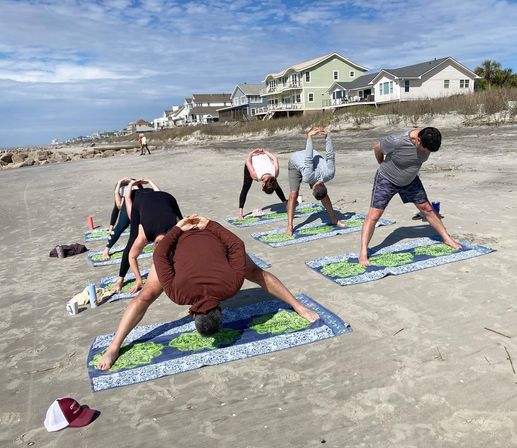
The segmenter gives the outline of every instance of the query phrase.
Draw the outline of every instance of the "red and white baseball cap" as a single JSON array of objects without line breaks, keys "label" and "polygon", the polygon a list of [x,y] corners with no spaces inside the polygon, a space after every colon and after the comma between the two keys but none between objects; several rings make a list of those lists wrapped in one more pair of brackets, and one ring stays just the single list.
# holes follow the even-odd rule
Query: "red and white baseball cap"
[{"label": "red and white baseball cap", "polygon": [[48,432],[58,431],[66,427],[82,427],[91,423],[97,411],[85,405],[81,406],[75,399],[68,397],[63,397],[55,400],[50,406],[47,411],[44,424]]}]

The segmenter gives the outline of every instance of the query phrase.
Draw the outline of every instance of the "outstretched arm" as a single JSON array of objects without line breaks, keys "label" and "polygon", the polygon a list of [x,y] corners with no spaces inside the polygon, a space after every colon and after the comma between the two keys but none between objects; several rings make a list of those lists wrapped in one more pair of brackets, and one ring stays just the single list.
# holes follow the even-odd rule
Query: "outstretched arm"
[{"label": "outstretched arm", "polygon": [[183,230],[177,225],[171,229],[157,245],[154,251],[153,258],[154,265],[160,284],[165,286],[164,290],[168,297],[173,297],[173,290],[172,286],[174,281],[175,275],[173,260],[173,258],[178,240],[183,232]]},{"label": "outstretched arm", "polygon": [[381,147],[380,143],[376,143],[373,148],[374,150],[374,154],[377,161],[380,165],[384,160],[384,155],[381,149]]},{"label": "outstretched arm", "polygon": [[227,250],[227,258],[230,265],[235,272],[244,276],[245,268],[245,249],[244,244],[241,239],[218,223],[214,221],[207,221],[206,229],[215,235],[225,246]]}]

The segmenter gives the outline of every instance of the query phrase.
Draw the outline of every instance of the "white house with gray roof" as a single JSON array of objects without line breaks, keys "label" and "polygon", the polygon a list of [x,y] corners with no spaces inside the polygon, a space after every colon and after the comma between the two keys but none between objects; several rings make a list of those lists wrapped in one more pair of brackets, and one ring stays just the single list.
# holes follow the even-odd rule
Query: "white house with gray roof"
[{"label": "white house with gray roof", "polygon": [[325,104],[326,108],[341,107],[358,103],[379,104],[392,102],[436,98],[460,94],[472,93],[474,89],[474,80],[480,78],[475,73],[451,57],[446,57],[413,65],[392,69],[382,69],[378,72],[364,75],[351,82],[335,82],[328,91],[331,99]]}]

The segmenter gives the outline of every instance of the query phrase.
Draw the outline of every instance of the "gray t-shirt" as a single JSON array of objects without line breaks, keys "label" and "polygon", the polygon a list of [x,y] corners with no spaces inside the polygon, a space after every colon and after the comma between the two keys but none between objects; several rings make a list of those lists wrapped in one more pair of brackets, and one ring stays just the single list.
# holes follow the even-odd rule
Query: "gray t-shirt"
[{"label": "gray t-shirt", "polygon": [[384,138],[380,142],[380,147],[385,157],[378,171],[385,178],[397,186],[405,186],[411,183],[417,176],[422,164],[428,159],[429,153],[418,150],[410,138],[410,130],[404,132],[390,135]]}]

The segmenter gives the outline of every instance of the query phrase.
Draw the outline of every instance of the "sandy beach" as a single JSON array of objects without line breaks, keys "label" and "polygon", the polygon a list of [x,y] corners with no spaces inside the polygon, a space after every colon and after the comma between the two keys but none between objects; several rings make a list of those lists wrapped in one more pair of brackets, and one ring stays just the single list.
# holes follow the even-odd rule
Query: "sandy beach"
[{"label": "sandy beach", "polygon": [[[118,272],[118,266],[91,267],[83,254],[63,259],[49,258],[49,251],[58,244],[82,243],[88,214],[98,226],[108,225],[116,179],[125,176],[150,178],[177,198],[183,214],[198,213],[222,223],[237,211],[244,159],[249,149],[262,145],[280,156],[280,185],[287,191],[287,162],[290,152],[305,147],[304,132],[274,137],[174,143],[147,156],[130,155],[89,159],[2,171],[0,193],[0,268],[1,292],[0,347],[3,363],[0,375],[0,446],[68,447],[318,447],[517,447],[517,374],[517,320],[515,260],[512,255],[517,249],[515,222],[517,210],[517,125],[466,128],[441,124],[443,146],[424,166],[420,175],[431,200],[440,201],[444,222],[452,236],[497,249],[489,255],[354,286],[341,287],[309,269],[304,261],[323,256],[359,251],[360,232],[274,249],[251,239],[252,228],[230,229],[242,238],[249,250],[272,264],[271,270],[295,293],[305,292],[351,325],[354,332],[312,344],[97,393],[90,391],[85,359],[93,337],[113,332],[128,301],[117,301],[70,317],[64,304],[88,283]],[[338,130],[333,134],[337,170],[328,188],[333,204],[345,212],[367,213],[376,163],[371,147],[392,129],[377,128],[369,130]],[[384,216],[397,224],[377,229],[370,247],[380,247],[410,238],[435,235],[429,225],[411,219],[417,209],[394,198]],[[48,434],[43,425],[46,411],[54,398],[70,396],[102,413],[90,426]],[[188,308],[176,306],[163,294],[148,311],[141,324],[164,322],[184,317]],[[246,212],[275,202],[277,197],[264,195],[255,184],[247,197]],[[256,286],[246,281],[237,299],[259,294]],[[102,249],[104,241],[85,244],[90,249]],[[305,202],[311,198],[308,186],[301,186]],[[283,225],[274,223],[259,227],[265,230]],[[315,148],[323,150],[323,141],[315,141]],[[149,258],[140,267],[150,267]]]}]

